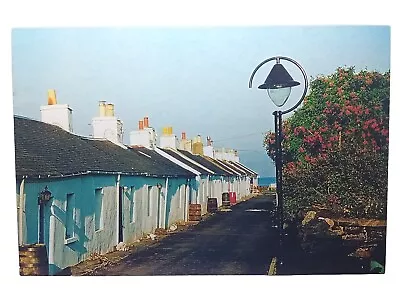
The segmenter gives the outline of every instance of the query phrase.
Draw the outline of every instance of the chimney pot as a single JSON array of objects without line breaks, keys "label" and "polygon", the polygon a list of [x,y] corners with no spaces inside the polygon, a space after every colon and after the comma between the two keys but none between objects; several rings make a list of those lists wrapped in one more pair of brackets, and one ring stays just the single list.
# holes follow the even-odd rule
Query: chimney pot
[{"label": "chimney pot", "polygon": [[57,104],[56,95],[56,91],[53,89],[49,89],[48,92],[48,105],[52,105]]},{"label": "chimney pot", "polygon": [[139,120],[139,130],[143,130],[144,128],[144,124],[143,120]]},{"label": "chimney pot", "polygon": [[144,117],[144,128],[148,128],[149,126],[149,121],[148,117]]},{"label": "chimney pot", "polygon": [[108,116],[113,117],[114,115],[114,104],[110,103],[106,105],[105,115]]},{"label": "chimney pot", "polygon": [[212,141],[210,136],[208,136],[207,139],[207,146],[212,146]]},{"label": "chimney pot", "polygon": [[184,132],[182,132],[182,140],[186,140],[186,133]]},{"label": "chimney pot", "polygon": [[99,101],[99,111],[100,117],[104,117],[106,114],[106,101]]}]

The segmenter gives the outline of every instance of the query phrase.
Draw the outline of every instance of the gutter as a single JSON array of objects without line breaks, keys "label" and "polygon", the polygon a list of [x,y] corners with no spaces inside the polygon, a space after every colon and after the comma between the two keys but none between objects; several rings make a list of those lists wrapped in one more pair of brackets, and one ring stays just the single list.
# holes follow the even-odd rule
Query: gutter
[{"label": "gutter", "polygon": [[[87,171],[67,174],[51,175],[52,174],[44,175],[31,176],[25,175],[16,175],[17,178],[28,178],[33,180],[36,179],[48,179],[46,178],[52,179],[63,178],[79,176],[86,175],[94,174],[115,175],[117,174],[129,176],[136,176],[155,177],[155,178],[159,177],[163,178],[170,177],[186,177],[191,174],[160,174],[150,174],[146,172],[142,172],[138,173],[139,172],[130,173],[124,172],[102,171],[93,171],[89,170]],[[198,175],[200,175],[200,173],[198,174],[194,172],[192,172],[193,176]]]}]

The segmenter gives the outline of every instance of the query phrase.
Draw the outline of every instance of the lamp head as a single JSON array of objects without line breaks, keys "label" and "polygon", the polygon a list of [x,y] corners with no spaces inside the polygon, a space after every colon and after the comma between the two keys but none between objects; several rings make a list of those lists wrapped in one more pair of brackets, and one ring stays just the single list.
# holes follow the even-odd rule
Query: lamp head
[{"label": "lamp head", "polygon": [[260,89],[266,89],[269,96],[276,106],[280,107],[285,104],[291,92],[291,88],[300,84],[299,82],[293,80],[293,79],[287,71],[282,64],[279,63],[279,59],[277,59],[277,63],[273,67],[271,71],[267,77],[264,83],[257,87]]},{"label": "lamp head", "polygon": [[39,203],[45,203],[49,201],[52,197],[52,193],[49,191],[47,186],[45,186],[45,188],[41,193],[40,191],[39,198]]}]

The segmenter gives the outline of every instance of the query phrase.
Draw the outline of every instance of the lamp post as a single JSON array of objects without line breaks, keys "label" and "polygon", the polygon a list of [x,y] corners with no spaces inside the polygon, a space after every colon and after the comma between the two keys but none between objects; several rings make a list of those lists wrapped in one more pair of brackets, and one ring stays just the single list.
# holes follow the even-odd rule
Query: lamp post
[{"label": "lamp post", "polygon": [[[283,222],[283,203],[282,180],[282,138],[282,115],[289,113],[298,107],[304,99],[308,89],[308,82],[306,73],[299,63],[290,58],[282,56],[277,56],[266,59],[256,67],[251,75],[249,82],[249,88],[252,88],[253,79],[259,68],[270,61],[274,61],[276,62],[271,70],[264,83],[258,86],[259,89],[266,89],[273,103],[279,108],[285,105],[291,93],[291,88],[300,84],[300,82],[295,81],[280,62],[282,60],[289,61],[299,68],[304,78],[304,90],[302,95],[298,102],[292,107],[283,111],[277,110],[273,112],[275,128],[275,156],[276,178],[277,205],[279,237],[279,256],[282,257]],[[282,265],[282,259],[280,259],[279,264]]]}]

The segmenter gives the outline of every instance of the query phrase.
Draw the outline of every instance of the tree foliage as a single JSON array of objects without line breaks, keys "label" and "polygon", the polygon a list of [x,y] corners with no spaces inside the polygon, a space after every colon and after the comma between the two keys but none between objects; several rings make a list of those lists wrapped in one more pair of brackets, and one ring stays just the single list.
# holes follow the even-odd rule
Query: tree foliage
[{"label": "tree foliage", "polygon": [[[352,68],[339,68],[331,75],[317,77],[311,81],[309,93],[305,98],[303,106],[283,122],[283,139],[282,143],[284,167],[283,182],[285,212],[291,217],[299,210],[314,204],[320,204],[343,216],[384,218],[386,214],[387,176],[389,133],[389,106],[390,72],[381,73],[364,70],[357,72]],[[274,160],[275,138],[273,131],[265,136],[264,144],[270,157]]]}]

